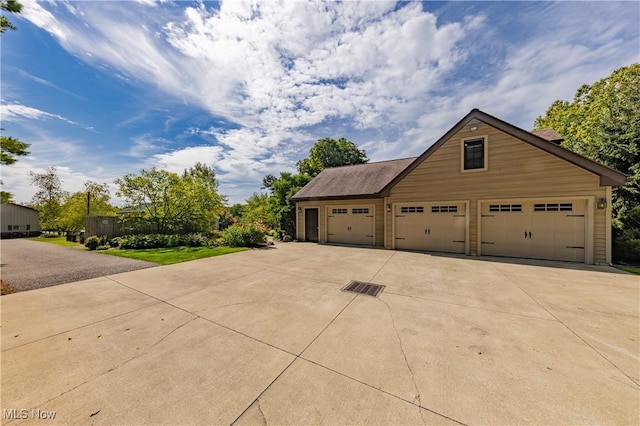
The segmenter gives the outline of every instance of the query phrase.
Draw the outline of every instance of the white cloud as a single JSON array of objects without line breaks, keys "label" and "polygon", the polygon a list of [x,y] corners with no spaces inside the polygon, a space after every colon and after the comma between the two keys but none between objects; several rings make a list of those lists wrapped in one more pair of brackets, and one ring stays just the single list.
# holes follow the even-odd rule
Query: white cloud
[{"label": "white cloud", "polygon": [[[314,140],[339,130],[367,148],[370,158],[377,160],[418,155],[475,106],[527,129],[555,98],[571,98],[577,87],[608,75],[613,69],[639,60],[637,14],[629,13],[629,3],[509,3],[521,12],[517,18],[509,17],[510,27],[502,27],[504,15],[482,12],[495,4],[462,2],[447,7],[458,10],[452,18],[425,11],[423,3],[290,1],[257,2],[232,0],[184,7],[181,3],[164,5],[148,0],[128,3],[108,2],[39,3],[25,0],[23,17],[54,35],[65,49],[89,63],[132,84],[157,88],[174,102],[196,105],[234,125],[232,130],[194,130],[212,145],[173,150],[170,143],[149,135],[133,139],[129,155],[150,164],[181,170],[199,156],[210,162],[234,190],[244,190],[267,174],[292,169]],[[7,108],[9,119],[21,117],[67,119],[16,105]],[[119,125],[124,128],[140,116]]]},{"label": "white cloud", "polygon": [[25,119],[38,120],[50,119],[51,118],[57,119],[73,125],[77,125],[79,124],[60,115],[50,113],[34,108],[16,103],[10,104],[5,104],[0,105],[0,116],[3,121],[17,121]]}]

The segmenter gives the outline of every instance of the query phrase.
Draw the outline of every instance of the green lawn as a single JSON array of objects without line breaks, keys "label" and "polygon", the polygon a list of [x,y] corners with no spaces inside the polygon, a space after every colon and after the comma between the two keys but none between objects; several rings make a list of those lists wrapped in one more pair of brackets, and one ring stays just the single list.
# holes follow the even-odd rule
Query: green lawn
[{"label": "green lawn", "polygon": [[632,273],[640,275],[640,266],[633,267],[631,266],[627,266],[615,265],[616,268]]},{"label": "green lawn", "polygon": [[66,241],[66,236],[59,236],[48,238],[42,236],[36,237],[28,238],[29,240],[43,242],[62,246],[75,247],[84,249],[85,247],[79,243]]},{"label": "green lawn", "polygon": [[216,247],[213,248],[201,247],[196,248],[192,247],[177,247],[173,248],[141,249],[114,249],[103,251],[97,251],[100,253],[146,261],[166,265],[221,255],[248,250],[245,248]]}]

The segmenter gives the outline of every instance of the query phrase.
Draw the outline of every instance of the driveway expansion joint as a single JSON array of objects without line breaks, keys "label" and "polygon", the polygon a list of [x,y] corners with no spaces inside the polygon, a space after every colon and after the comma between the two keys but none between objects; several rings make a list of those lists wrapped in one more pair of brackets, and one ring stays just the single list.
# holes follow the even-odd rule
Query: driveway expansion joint
[{"label": "driveway expansion joint", "polygon": [[638,381],[624,371],[616,364],[581,336],[546,307],[522,288],[510,277],[503,273],[504,276],[515,286],[554,318],[559,323],[586,345],[600,357],[606,361],[624,376],[630,380],[633,384],[637,386],[639,385]]}]

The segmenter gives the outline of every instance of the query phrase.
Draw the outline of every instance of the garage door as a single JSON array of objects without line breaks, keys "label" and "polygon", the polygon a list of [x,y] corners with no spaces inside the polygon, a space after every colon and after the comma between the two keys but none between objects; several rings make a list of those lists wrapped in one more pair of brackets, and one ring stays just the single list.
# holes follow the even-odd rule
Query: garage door
[{"label": "garage door", "polygon": [[494,202],[482,204],[481,233],[481,254],[488,255],[585,262],[585,224],[586,200],[567,200],[566,201],[534,202]]},{"label": "garage door", "polygon": [[353,244],[364,245],[374,245],[374,223],[373,206],[366,205],[360,206],[329,206],[327,209],[327,241],[331,243]]},{"label": "garage door", "polygon": [[395,248],[400,249],[435,251],[458,253],[465,253],[466,220],[465,215],[466,208],[464,203],[445,203],[408,203],[395,205]]}]

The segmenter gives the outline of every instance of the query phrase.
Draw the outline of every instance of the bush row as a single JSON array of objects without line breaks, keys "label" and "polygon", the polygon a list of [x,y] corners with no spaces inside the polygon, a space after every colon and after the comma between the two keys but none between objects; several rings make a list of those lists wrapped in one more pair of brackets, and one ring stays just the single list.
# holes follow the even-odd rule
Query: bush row
[{"label": "bush row", "polygon": [[148,234],[128,235],[114,238],[110,240],[103,236],[92,236],[86,239],[85,246],[90,250],[101,250],[116,247],[124,249],[139,249],[181,247],[209,247],[221,245],[231,247],[256,247],[265,243],[267,231],[266,227],[257,223],[252,224],[234,224],[223,231],[209,236],[197,233],[191,234]]},{"label": "bush row", "polygon": [[242,224],[236,223],[225,229],[221,235],[221,240],[224,245],[230,247],[256,247],[266,242],[267,227],[259,223]]}]

